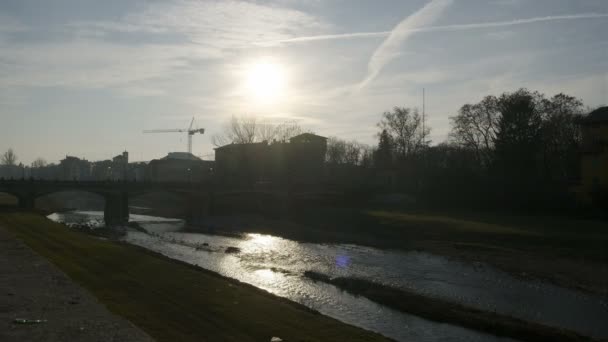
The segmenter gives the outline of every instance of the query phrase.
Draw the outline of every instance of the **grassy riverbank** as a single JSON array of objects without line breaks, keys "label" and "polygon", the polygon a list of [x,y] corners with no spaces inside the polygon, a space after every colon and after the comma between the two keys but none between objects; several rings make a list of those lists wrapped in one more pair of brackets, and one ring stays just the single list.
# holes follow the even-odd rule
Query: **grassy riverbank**
[{"label": "grassy riverbank", "polygon": [[51,222],[41,216],[29,213],[0,213],[0,225],[10,231],[35,251],[50,260],[74,280],[92,293],[113,312],[126,318],[145,331],[158,341],[268,341],[275,335],[287,341],[384,341],[383,337],[342,323],[312,311],[305,307],[274,296],[256,288],[155,254],[133,246],[103,240],[67,229],[62,225]]},{"label": "grassy riverbank", "polygon": [[209,225],[215,233],[255,232],[271,234],[302,241],[333,243],[352,243],[380,248],[423,251],[473,262],[482,262],[490,264],[520,277],[544,279],[563,286],[601,294],[608,294],[608,223],[604,221],[585,220],[560,217],[451,212],[393,211],[325,208],[296,213],[288,220],[274,220],[257,218],[209,218]]}]

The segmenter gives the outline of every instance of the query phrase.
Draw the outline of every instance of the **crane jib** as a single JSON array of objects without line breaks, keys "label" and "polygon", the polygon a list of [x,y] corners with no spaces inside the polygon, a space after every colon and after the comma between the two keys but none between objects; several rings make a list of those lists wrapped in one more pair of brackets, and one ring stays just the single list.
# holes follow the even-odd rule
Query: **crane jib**
[{"label": "crane jib", "polygon": [[148,130],[144,130],[143,133],[174,133],[179,132],[181,133],[186,132],[188,135],[188,153],[192,154],[192,136],[197,133],[202,134],[204,134],[205,130],[204,128],[198,129],[192,129],[192,128],[194,121],[194,117],[193,117],[189,127],[188,129],[166,129]]}]

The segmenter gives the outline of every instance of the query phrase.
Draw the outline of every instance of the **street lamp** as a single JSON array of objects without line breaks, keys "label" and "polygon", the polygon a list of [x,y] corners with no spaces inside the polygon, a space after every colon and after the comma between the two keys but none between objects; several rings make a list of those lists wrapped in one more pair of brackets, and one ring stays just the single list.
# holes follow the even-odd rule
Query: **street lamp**
[{"label": "street lamp", "polygon": [[108,166],[107,169],[107,179],[110,180],[111,180],[111,166]]},{"label": "street lamp", "polygon": [[187,175],[188,181],[190,184],[191,180],[191,170],[189,167],[187,170]]}]

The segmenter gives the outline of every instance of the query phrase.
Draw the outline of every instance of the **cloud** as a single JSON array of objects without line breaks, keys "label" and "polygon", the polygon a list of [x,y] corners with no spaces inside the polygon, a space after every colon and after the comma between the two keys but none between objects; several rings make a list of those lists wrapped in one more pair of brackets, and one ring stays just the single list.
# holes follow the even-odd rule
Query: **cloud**
[{"label": "cloud", "polygon": [[[469,30],[492,28],[506,27],[544,22],[570,20],[597,19],[608,18],[608,13],[584,13],[570,15],[550,16],[538,17],[505,21],[489,22],[465,24],[446,25],[438,26],[417,27],[407,28],[407,32],[412,33]],[[394,31],[379,31],[377,32],[359,32],[340,34],[294,37],[286,39],[273,41],[262,41],[255,43],[262,46],[269,46],[293,43],[299,43],[323,40],[344,39],[351,39],[377,37],[384,37],[389,35]]]},{"label": "cloud", "polygon": [[[6,87],[51,87],[114,88],[130,96],[144,96],[157,95],[169,92],[162,80],[171,79],[184,75],[202,74],[209,71],[201,66],[214,65],[238,53],[238,49],[253,48],[252,42],[261,39],[281,39],[298,34],[310,34],[329,27],[310,15],[300,11],[275,5],[265,5],[242,1],[193,1],[180,0],[169,2],[153,2],[136,12],[126,14],[115,20],[71,21],[56,33],[55,39],[37,42],[2,39],[2,32],[12,33],[27,29],[13,18],[0,14],[0,46],[3,52],[0,58],[0,84]],[[30,28],[33,34],[44,34],[34,29]]]},{"label": "cloud", "polygon": [[4,14],[0,13],[0,33],[12,33],[19,32],[27,30],[27,27],[14,18]]},{"label": "cloud", "polygon": [[413,28],[422,27],[430,24],[436,20],[451,4],[453,0],[434,0],[429,3],[419,10],[402,21],[393,29],[389,35],[376,50],[372,56],[368,64],[368,72],[366,78],[360,83],[360,88],[364,87],[376,77],[386,64],[396,57],[401,46],[411,35]]},{"label": "cloud", "polygon": [[[296,37],[279,40],[271,41],[259,41],[254,43],[255,45],[264,46],[274,46],[283,44],[294,43],[298,43],[318,41],[326,40],[347,39],[369,38],[384,37],[389,35],[392,31],[379,31],[377,32],[361,32],[338,34],[333,34],[310,36]],[[419,29],[411,29],[417,32],[422,31]]]},{"label": "cloud", "polygon": [[312,32],[318,29],[328,27],[309,14],[296,10],[278,6],[271,6],[242,1],[192,1],[182,0],[175,2],[165,2],[157,3],[140,12],[127,15],[120,20],[112,21],[78,22],[70,25],[80,30],[114,32],[138,34],[180,34],[190,41],[216,48],[234,48],[251,47],[251,43],[260,40],[278,40],[292,36],[297,33]]},{"label": "cloud", "polygon": [[492,4],[500,6],[512,7],[516,7],[521,6],[524,2],[524,0],[495,0],[491,2]]}]

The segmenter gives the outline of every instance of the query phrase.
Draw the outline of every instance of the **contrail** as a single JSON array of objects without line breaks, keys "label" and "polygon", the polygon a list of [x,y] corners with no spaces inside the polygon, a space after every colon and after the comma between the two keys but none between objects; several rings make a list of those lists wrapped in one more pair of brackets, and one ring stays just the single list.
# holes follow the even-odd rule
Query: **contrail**
[{"label": "contrail", "polygon": [[[414,33],[423,32],[452,31],[481,29],[486,28],[505,27],[542,22],[586,19],[607,18],[608,14],[602,13],[584,13],[582,14],[538,17],[523,19],[519,19],[508,21],[491,22],[437,26],[420,27],[409,29],[409,31]],[[351,39],[377,37],[384,37],[389,35],[393,31],[380,31],[376,32],[360,32],[341,34],[322,35],[297,37],[279,40],[262,42],[257,42],[256,45],[271,46],[283,44],[308,42],[324,40]]]},{"label": "contrail", "polygon": [[376,50],[373,54],[368,64],[368,72],[366,77],[359,85],[359,89],[363,88],[364,86],[375,78],[386,64],[387,64],[397,56],[401,45],[405,41],[414,33],[413,28],[422,27],[433,23],[451,4],[453,0],[433,0],[416,12],[403,20],[392,30],[388,36]]}]

